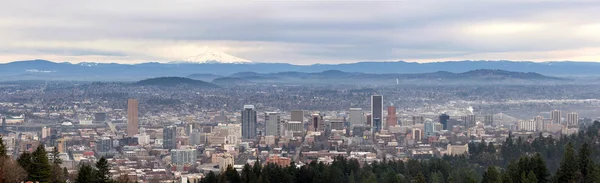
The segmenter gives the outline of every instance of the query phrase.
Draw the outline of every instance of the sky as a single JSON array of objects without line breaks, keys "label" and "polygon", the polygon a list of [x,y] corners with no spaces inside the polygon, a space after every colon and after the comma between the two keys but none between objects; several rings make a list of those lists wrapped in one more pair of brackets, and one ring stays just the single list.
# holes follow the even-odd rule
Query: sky
[{"label": "sky", "polygon": [[170,62],[201,54],[205,50],[218,51],[256,62],[273,62],[297,64],[333,63],[347,63],[363,61],[400,61],[422,62],[466,60],[562,61],[600,61],[600,0],[457,0],[341,1],[337,0],[317,1],[310,0],[298,1],[285,0],[269,1],[229,0],[225,1],[191,0],[105,0],[101,1],[79,0],[54,0],[50,1],[28,0],[11,1],[3,0],[0,6],[0,62],[9,62],[18,60],[43,59],[59,62],[112,62],[119,63]]}]

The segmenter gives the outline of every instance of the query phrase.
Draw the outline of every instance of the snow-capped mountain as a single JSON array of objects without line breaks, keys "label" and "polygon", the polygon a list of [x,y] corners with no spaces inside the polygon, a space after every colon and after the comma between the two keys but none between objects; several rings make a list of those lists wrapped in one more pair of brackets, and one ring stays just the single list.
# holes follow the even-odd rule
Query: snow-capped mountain
[{"label": "snow-capped mountain", "polygon": [[223,63],[238,64],[242,64],[253,63],[249,60],[248,60],[233,56],[222,52],[214,51],[207,51],[195,56],[189,57],[181,61],[173,62],[176,63]]}]

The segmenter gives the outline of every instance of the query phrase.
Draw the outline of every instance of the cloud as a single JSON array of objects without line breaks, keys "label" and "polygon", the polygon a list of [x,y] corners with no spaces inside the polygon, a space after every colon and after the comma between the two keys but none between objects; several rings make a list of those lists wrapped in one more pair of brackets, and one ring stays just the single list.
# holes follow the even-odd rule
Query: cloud
[{"label": "cloud", "polygon": [[447,1],[443,0],[419,1],[408,0],[400,1],[199,1],[184,0],[164,1],[153,0],[139,1],[85,1],[67,0],[45,1],[23,0],[4,2],[0,9],[0,62],[37,58],[76,62],[91,61],[129,63],[151,61],[167,62],[196,55],[207,47],[246,59],[264,62],[284,62],[298,64],[353,62],[359,61],[404,60],[423,62],[430,61],[492,58],[541,61],[545,60],[574,59],[581,61],[598,61],[598,56],[593,52],[600,44],[599,30],[600,2],[592,1],[573,1],[535,0],[531,1],[501,0],[480,1],[468,0]]}]

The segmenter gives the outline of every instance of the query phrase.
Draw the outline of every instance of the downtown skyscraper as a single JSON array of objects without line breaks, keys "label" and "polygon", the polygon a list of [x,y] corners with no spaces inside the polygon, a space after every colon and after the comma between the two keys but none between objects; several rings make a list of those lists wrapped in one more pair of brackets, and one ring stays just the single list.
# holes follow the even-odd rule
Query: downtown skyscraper
[{"label": "downtown skyscraper", "polygon": [[128,99],[127,118],[127,135],[128,137],[132,137],[138,133],[139,124],[138,113],[138,101],[135,99]]},{"label": "downtown skyscraper", "polygon": [[380,95],[372,95],[371,98],[371,129],[372,133],[379,132],[380,132],[382,128],[383,110],[383,97]]},{"label": "downtown skyscraper", "polygon": [[252,139],[256,137],[257,135],[257,125],[256,127],[257,121],[257,114],[255,110],[254,105],[244,105],[244,108],[242,112],[242,138],[245,139]]}]

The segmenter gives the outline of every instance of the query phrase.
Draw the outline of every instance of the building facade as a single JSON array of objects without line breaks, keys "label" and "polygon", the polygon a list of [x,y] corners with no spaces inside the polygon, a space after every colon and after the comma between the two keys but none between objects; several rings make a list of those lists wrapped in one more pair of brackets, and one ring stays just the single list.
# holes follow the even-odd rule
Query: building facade
[{"label": "building facade", "polygon": [[139,122],[138,115],[138,101],[135,99],[128,99],[128,107],[127,109],[128,113],[127,120],[127,136],[132,137],[138,133]]},{"label": "building facade", "polygon": [[256,138],[257,134],[257,129],[256,125],[257,121],[257,117],[255,109],[253,105],[244,105],[244,108],[242,112],[242,138],[247,139],[251,139]]},{"label": "building facade", "polygon": [[371,98],[371,129],[373,134],[382,130],[383,110],[383,96],[379,95],[372,95]]}]

